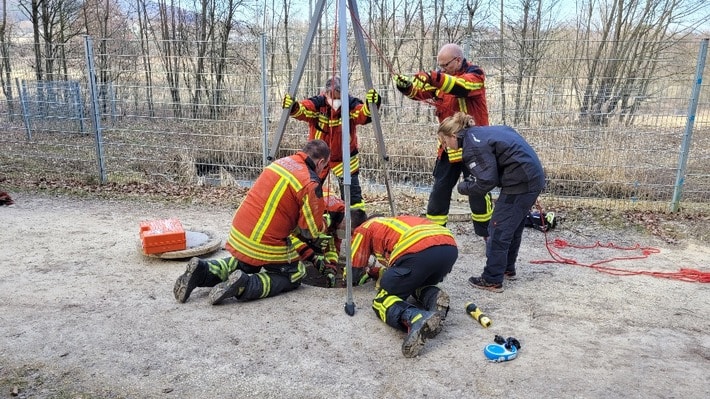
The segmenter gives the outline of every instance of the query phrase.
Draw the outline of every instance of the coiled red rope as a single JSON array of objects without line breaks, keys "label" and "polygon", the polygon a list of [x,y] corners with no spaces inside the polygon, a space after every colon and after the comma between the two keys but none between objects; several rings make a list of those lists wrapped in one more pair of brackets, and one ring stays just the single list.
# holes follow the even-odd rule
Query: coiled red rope
[{"label": "coiled red rope", "polygon": [[[663,278],[689,282],[710,283],[710,272],[704,272],[696,269],[682,268],[674,272],[664,272],[641,270],[629,270],[604,265],[615,261],[626,260],[645,259],[654,254],[660,253],[659,249],[652,247],[643,247],[638,244],[630,247],[624,247],[609,243],[604,244],[598,241],[595,244],[586,246],[580,245],[574,245],[561,238],[556,238],[550,242],[547,231],[545,231],[545,245],[552,259],[530,261],[534,264],[557,263],[567,264],[590,268],[605,273],[619,276],[640,275],[644,275],[659,278]],[[559,254],[556,250],[565,248],[587,249],[602,248],[630,251],[637,251],[638,255],[619,257],[614,257],[586,264],[571,258],[565,257]],[[540,210],[541,215],[544,215],[538,202],[537,206]],[[542,219],[544,224],[544,216]]]}]

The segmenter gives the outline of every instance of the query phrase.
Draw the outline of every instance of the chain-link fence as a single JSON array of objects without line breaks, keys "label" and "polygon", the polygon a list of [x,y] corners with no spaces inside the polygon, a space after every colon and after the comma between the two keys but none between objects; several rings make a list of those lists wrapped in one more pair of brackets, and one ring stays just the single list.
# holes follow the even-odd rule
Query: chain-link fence
[{"label": "chain-link fence", "polygon": [[[35,80],[31,42],[16,44],[9,58],[13,74],[5,80],[5,100],[0,107],[0,165],[3,175],[55,179],[76,179],[100,182],[158,181],[185,184],[249,184],[260,172],[272,144],[284,94],[288,91],[304,38],[263,36],[241,37],[229,43],[224,56],[215,56],[217,43],[151,42],[100,39],[95,46],[89,38],[76,38],[65,44],[65,68],[50,80]],[[707,207],[710,200],[710,93],[699,65],[708,41],[687,40],[654,53],[653,59],[640,59],[630,52],[623,58],[592,59],[574,39],[536,42],[547,49],[542,60],[521,56],[513,43],[494,38],[464,41],[467,59],[481,66],[487,73],[487,95],[491,124],[508,124],[516,128],[536,149],[547,171],[547,197],[592,199],[607,208],[643,204],[666,210],[681,187],[683,205]],[[428,193],[436,151],[436,121],[431,105],[412,101],[395,90],[390,77],[396,73],[410,74],[435,67],[437,42],[400,38],[367,43],[373,83],[383,99],[380,114],[388,162],[383,166],[372,125],[358,127],[364,191],[382,191],[386,169],[395,192]],[[322,36],[308,59],[295,96],[299,99],[317,94],[329,74],[340,69],[332,37]],[[285,155],[302,146],[308,134],[305,123],[289,120],[278,155]],[[355,51],[348,55],[350,93],[363,99],[366,90]],[[626,63],[637,70],[621,81],[600,69],[592,83],[594,64]]]}]

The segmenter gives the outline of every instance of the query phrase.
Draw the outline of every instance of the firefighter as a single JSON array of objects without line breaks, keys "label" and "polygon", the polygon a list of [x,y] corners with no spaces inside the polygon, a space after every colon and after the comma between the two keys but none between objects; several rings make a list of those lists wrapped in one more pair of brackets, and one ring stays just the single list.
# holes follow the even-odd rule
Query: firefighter
[{"label": "firefighter", "polygon": [[322,185],[318,176],[327,167],[330,153],[327,143],[321,140],[313,140],[306,143],[302,150],[293,155],[276,160],[261,173],[234,214],[229,236],[225,247],[232,257],[211,260],[191,259],[184,274],[177,279],[174,288],[174,295],[179,302],[184,303],[196,287],[212,287],[208,297],[214,306],[231,296],[243,301],[275,296],[298,288],[306,272],[290,237],[294,230],[302,241],[318,246],[325,242],[323,232],[327,226],[324,218],[325,206],[322,196]]},{"label": "firefighter", "polygon": [[[290,109],[290,116],[295,119],[307,122],[309,127],[309,139],[320,139],[328,143],[331,150],[331,158],[329,167],[337,177],[340,189],[341,198],[344,198],[342,138],[341,97],[341,80],[337,75],[326,81],[324,87],[318,95],[297,102],[287,93],[284,98],[282,105],[284,109]],[[351,208],[366,210],[359,179],[360,163],[359,150],[356,129],[356,125],[364,125],[371,122],[371,112],[368,103],[375,103],[379,106],[382,99],[375,89],[370,89],[366,94],[367,103],[353,96],[349,96],[350,169],[351,177],[350,191],[351,195]]]},{"label": "firefighter", "polygon": [[[376,259],[377,263],[386,267],[381,275],[379,290],[371,304],[376,315],[389,326],[408,332],[402,344],[402,351],[405,357],[414,357],[418,355],[427,339],[435,337],[441,330],[443,321],[447,315],[450,299],[448,294],[437,286],[452,269],[458,255],[457,245],[450,230],[422,217],[404,215],[393,217],[377,217],[369,219],[354,231],[351,244],[353,281],[360,286],[371,278],[377,278],[380,274],[379,266],[368,264],[372,255]],[[423,306],[419,307],[407,301],[410,295]]]},{"label": "firefighter", "polygon": [[[315,268],[326,278],[326,287],[330,288],[334,287],[338,268],[339,257],[342,240],[345,236],[346,221],[345,218],[345,202],[334,193],[328,191],[324,191],[323,196],[326,212],[325,214],[328,227],[325,233],[331,238],[327,240],[323,248],[310,245],[300,240],[296,236],[292,237],[294,245],[302,260],[312,263]],[[351,220],[351,228],[356,228],[367,219],[366,213],[361,209],[350,209]]]},{"label": "firefighter", "polygon": [[[461,47],[452,43],[443,45],[437,55],[438,70],[429,72],[421,71],[412,77],[397,75],[393,78],[397,89],[411,99],[428,103],[435,107],[435,114],[439,122],[459,111],[471,115],[477,126],[487,126],[489,122],[485,88],[485,75],[483,70],[465,59]],[[433,173],[434,182],[428,201],[426,216],[435,223],[445,226],[447,224],[452,192],[461,175],[465,178],[469,176],[468,171],[461,164],[461,150],[448,149],[438,142],[437,157]],[[490,193],[469,196],[469,203],[475,234],[487,239],[488,235],[487,228],[492,212],[492,203]]]},{"label": "firefighter", "polygon": [[442,122],[438,131],[439,139],[452,149],[461,149],[464,165],[471,170],[472,178],[459,183],[457,188],[459,193],[466,195],[478,195],[488,192],[496,186],[500,187],[500,194],[494,208],[489,229],[490,237],[486,246],[486,264],[481,275],[469,277],[469,284],[474,287],[496,292],[502,292],[504,278],[514,278],[516,274],[516,263],[526,218],[545,186],[545,177],[543,167],[534,149],[513,128],[506,126],[477,126],[471,117],[463,113],[457,113]]}]

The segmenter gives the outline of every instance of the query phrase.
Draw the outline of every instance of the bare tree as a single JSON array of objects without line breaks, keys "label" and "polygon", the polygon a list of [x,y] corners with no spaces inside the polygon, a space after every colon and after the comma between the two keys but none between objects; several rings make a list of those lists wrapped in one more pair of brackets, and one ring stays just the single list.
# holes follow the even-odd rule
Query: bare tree
[{"label": "bare tree", "polygon": [[12,69],[10,61],[10,34],[11,30],[7,20],[7,0],[2,0],[2,20],[0,24],[0,85],[7,101],[9,119],[11,122],[14,114],[14,107],[12,85],[11,77],[12,73]]},{"label": "bare tree", "polygon": [[[647,96],[650,87],[648,82],[655,73],[658,65],[658,56],[662,51],[690,32],[690,27],[680,24],[696,13],[706,10],[708,6],[704,0],[662,0],[598,1],[590,0],[585,2],[586,18],[577,28],[586,35],[587,40],[581,44],[587,54],[591,54],[587,68],[587,74],[580,106],[580,120],[590,124],[606,126],[615,115],[621,123],[631,123],[635,111]],[[599,29],[592,30],[592,21],[598,21]],[[706,11],[703,20],[708,20]]]}]

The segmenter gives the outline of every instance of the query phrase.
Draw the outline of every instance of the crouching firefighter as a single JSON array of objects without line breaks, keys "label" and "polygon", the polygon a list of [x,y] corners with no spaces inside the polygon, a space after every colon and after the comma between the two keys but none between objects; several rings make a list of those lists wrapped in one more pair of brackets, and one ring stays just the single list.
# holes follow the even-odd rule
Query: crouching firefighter
[{"label": "crouching firefighter", "polygon": [[[378,278],[377,266],[368,264],[371,255],[387,268],[381,275],[379,290],[372,303],[373,310],[380,319],[392,327],[408,332],[401,347],[404,357],[414,357],[419,354],[428,338],[433,338],[440,332],[449,307],[450,296],[437,286],[451,270],[458,257],[457,245],[451,231],[424,218],[414,216],[372,217],[354,231],[351,245],[353,282],[358,285],[362,285],[371,278]],[[421,307],[411,304],[406,300],[411,296],[417,300]]]},{"label": "crouching firefighter", "polygon": [[291,156],[279,159],[268,165],[258,178],[235,213],[225,248],[230,252],[231,257],[211,260],[191,259],[184,274],[177,279],[174,288],[174,296],[179,302],[184,303],[196,287],[212,287],[209,296],[210,303],[216,305],[228,298],[234,297],[243,301],[275,296],[298,288],[306,272],[292,243],[291,235],[294,231],[302,241],[311,243],[315,246],[321,246],[321,242],[330,238],[322,233],[327,226],[324,219],[325,205],[322,196],[322,188],[319,176],[327,166],[330,152],[326,143],[321,140],[312,140],[307,143],[302,150]]}]

